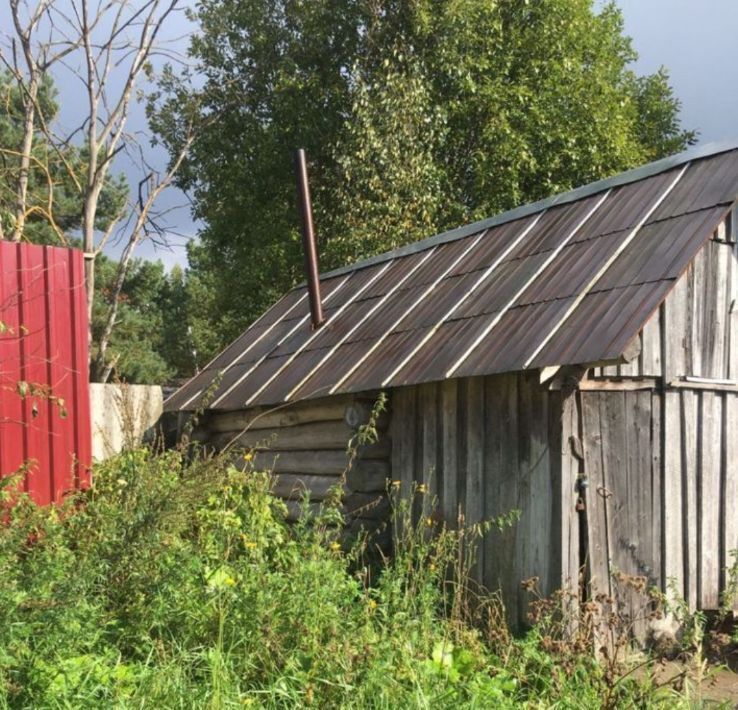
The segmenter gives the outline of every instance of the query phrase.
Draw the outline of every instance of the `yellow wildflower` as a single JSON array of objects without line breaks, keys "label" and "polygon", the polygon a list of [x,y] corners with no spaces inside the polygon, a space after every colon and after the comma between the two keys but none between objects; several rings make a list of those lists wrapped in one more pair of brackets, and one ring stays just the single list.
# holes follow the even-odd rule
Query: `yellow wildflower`
[{"label": "yellow wildflower", "polygon": [[330,544],[330,549],[333,551],[337,551],[341,549],[341,545],[339,542],[335,541]]},{"label": "yellow wildflower", "polygon": [[417,492],[422,494],[426,493],[428,489],[427,488],[426,484],[420,483],[422,484],[418,484],[417,488]]},{"label": "yellow wildflower", "polygon": [[245,453],[244,453],[243,457],[244,461],[249,462],[253,461],[254,455],[254,454],[252,450],[250,450]]},{"label": "yellow wildflower", "polygon": [[432,527],[434,523],[432,518],[431,517],[427,517],[425,521],[427,527]]},{"label": "yellow wildflower", "polygon": [[373,599],[369,599],[368,604],[369,609],[370,611],[374,611],[375,610],[377,606],[377,602]]}]

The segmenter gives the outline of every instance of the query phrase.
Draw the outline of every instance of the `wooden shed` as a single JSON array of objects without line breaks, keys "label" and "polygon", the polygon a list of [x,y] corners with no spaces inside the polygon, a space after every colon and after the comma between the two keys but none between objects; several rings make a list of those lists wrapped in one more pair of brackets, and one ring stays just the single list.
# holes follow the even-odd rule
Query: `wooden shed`
[{"label": "wooden shed", "polygon": [[738,195],[738,147],[694,150],[428,239],[320,276],[325,325],[312,329],[305,286],[295,287],[164,405],[171,411],[206,410],[197,434],[219,448],[228,442],[265,448],[277,475],[276,492],[293,501],[303,485],[317,502],[347,467],[346,442],[379,390],[388,393],[389,410],[380,442],[360,452],[346,479],[346,510],[358,511],[354,525],[378,518],[387,508],[365,504],[384,495],[386,481],[423,482],[438,496],[441,515],[452,524],[460,506],[471,522],[517,509],[523,514],[515,528],[482,541],[477,572],[488,588],[501,589],[513,620],[523,620],[526,602],[519,581],[537,575],[545,592],[575,582],[583,569],[593,590],[609,590],[613,570],[642,575],[665,589],[670,579],[694,608],[717,609],[732,550],[738,548],[738,389],[738,263],[735,206]]}]

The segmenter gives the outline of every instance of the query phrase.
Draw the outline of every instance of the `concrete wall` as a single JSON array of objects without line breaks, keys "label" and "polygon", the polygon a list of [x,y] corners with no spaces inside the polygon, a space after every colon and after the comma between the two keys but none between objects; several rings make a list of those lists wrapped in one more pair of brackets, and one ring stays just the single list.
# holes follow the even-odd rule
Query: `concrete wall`
[{"label": "concrete wall", "polygon": [[138,445],[156,424],[162,414],[163,402],[161,386],[108,384],[90,383],[90,395],[92,426],[92,452],[94,460],[104,460],[125,448]]}]

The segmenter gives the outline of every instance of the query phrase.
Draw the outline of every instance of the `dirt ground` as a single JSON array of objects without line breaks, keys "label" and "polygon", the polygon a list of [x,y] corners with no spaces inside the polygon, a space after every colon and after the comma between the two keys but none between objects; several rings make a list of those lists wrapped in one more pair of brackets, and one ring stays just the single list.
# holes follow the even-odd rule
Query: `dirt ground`
[{"label": "dirt ground", "polygon": [[707,678],[697,687],[694,672],[687,666],[678,662],[667,662],[657,675],[657,680],[667,680],[687,669],[689,681],[692,683],[697,695],[709,705],[714,705],[719,707],[738,708],[738,673],[728,668],[712,667],[707,670]]}]

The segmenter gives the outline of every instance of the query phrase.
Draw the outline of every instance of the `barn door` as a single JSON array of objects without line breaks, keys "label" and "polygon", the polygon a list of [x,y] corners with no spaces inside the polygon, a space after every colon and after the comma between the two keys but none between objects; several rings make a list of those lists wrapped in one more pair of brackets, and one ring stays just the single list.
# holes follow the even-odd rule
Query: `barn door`
[{"label": "barn door", "polygon": [[587,520],[587,567],[590,576],[591,594],[619,592],[618,596],[635,611],[643,606],[644,598],[612,580],[617,571],[627,575],[647,577],[648,586],[660,585],[661,435],[660,394],[649,391],[608,391],[603,392],[582,392],[582,422],[585,468],[588,486],[586,506]]}]

